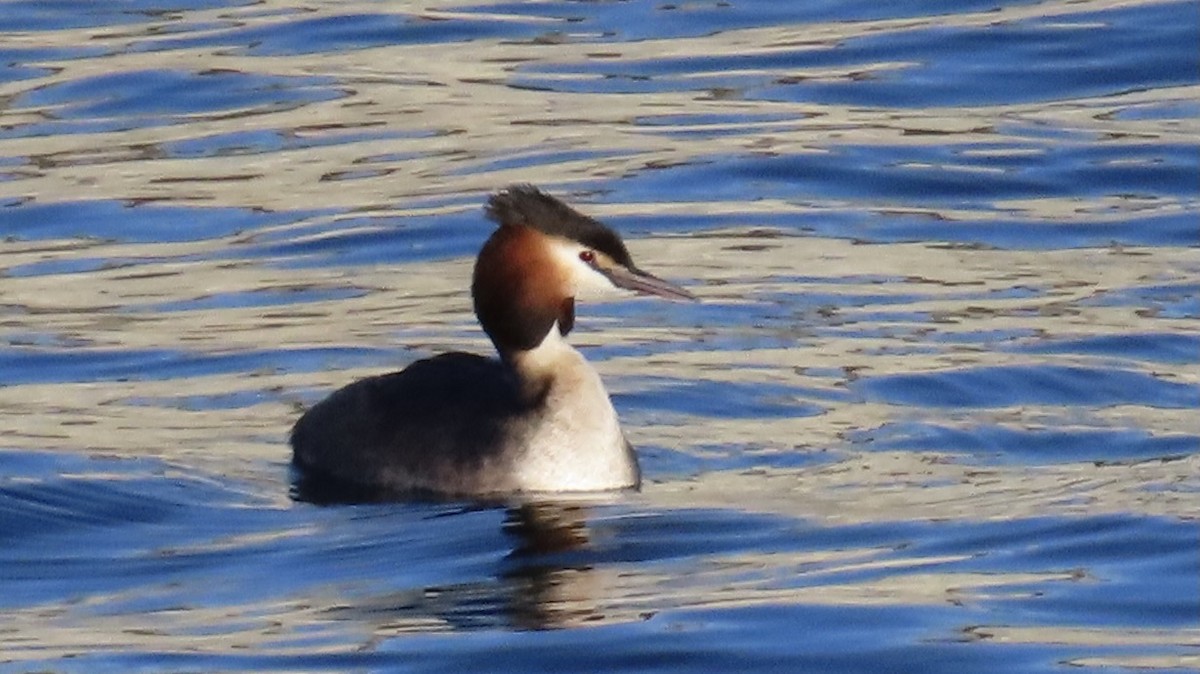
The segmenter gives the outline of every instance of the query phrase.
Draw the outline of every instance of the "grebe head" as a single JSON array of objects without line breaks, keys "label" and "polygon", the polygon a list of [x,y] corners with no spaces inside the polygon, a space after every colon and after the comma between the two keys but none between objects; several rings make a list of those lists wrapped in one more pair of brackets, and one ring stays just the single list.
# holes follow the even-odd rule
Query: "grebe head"
[{"label": "grebe head", "polygon": [[555,328],[564,336],[574,327],[574,299],[607,294],[618,288],[673,299],[696,300],[694,294],[637,268],[619,236],[610,228],[529,185],[515,185],[490,197],[485,211],[499,226],[481,250],[475,265],[472,290],[475,311],[483,327],[503,357],[533,349]]}]

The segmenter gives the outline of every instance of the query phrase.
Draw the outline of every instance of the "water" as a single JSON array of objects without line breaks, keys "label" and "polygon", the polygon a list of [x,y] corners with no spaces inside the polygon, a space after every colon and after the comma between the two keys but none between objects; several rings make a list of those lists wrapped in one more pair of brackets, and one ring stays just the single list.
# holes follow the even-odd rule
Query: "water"
[{"label": "water", "polygon": [[[1024,672],[1200,669],[1200,322],[1200,32],[1196,2],[1064,2],[315,3],[183,1],[170,4],[5,2],[0,13],[0,384],[0,671],[593,671]],[[285,433],[302,408],[341,384],[451,347],[485,351],[465,293],[471,257],[489,230],[479,211],[485,194],[511,182],[535,182],[621,229],[642,266],[691,287],[705,302],[675,305],[643,299],[581,305],[576,340],[603,374],[648,478],[642,492],[553,503],[317,505],[292,501]]]}]

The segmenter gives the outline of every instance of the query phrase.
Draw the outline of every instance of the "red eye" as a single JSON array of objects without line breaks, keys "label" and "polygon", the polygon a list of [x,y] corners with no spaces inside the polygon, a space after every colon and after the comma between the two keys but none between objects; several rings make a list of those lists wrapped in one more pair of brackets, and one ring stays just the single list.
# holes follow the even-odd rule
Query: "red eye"
[{"label": "red eye", "polygon": [[585,250],[579,253],[579,258],[586,263],[590,264],[595,261],[595,253],[590,250]]}]

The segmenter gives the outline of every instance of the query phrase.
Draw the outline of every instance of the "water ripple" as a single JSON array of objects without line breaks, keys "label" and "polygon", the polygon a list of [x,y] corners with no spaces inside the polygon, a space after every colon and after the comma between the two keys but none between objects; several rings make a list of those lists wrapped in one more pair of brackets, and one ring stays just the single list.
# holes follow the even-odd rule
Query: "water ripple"
[{"label": "water ripple", "polygon": [[865,378],[856,387],[867,400],[923,407],[982,408],[1030,404],[1093,407],[1128,404],[1159,408],[1193,408],[1200,405],[1200,387],[1130,370],[1042,365],[1026,366],[973,368],[932,373],[888,375]]},{"label": "water ripple", "polygon": [[[558,669],[797,671],[1043,672],[1196,668],[1196,496],[1200,491],[1196,317],[1200,317],[1200,171],[1196,0],[1095,0],[604,3],[552,2],[311,3],[190,0],[88,4],[15,0],[0,13],[0,253],[0,521],[4,667],[22,671],[252,671]],[[694,290],[702,302],[580,301],[573,340],[601,372],[644,470],[642,491],[548,501],[351,503],[318,499],[292,484],[286,435],[300,410],[343,383],[449,349],[491,352],[470,314],[471,258],[492,227],[480,210],[487,193],[512,182],[535,182],[622,231],[638,264]]]}]

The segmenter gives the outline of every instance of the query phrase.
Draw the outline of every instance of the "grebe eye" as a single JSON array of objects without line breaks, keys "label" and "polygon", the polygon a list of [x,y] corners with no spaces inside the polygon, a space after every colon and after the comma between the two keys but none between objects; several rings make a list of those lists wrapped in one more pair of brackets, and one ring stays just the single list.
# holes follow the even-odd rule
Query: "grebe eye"
[{"label": "grebe eye", "polygon": [[585,250],[579,253],[579,258],[584,262],[590,264],[595,261],[595,253],[590,250]]}]

